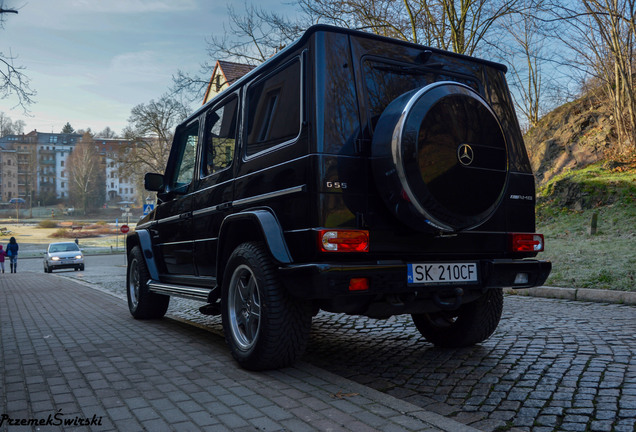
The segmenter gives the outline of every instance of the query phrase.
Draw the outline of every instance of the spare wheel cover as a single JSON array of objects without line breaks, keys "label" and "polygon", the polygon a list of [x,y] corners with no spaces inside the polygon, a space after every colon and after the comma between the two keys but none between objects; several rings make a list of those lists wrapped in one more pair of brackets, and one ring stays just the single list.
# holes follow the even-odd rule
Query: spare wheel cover
[{"label": "spare wheel cover", "polygon": [[508,166],[505,135],[495,113],[481,96],[468,86],[454,82],[438,82],[400,96],[387,107],[378,121],[373,138],[373,169],[379,191],[386,204],[403,223],[422,231],[455,231],[477,227],[488,219],[496,209],[501,201],[507,180]]}]

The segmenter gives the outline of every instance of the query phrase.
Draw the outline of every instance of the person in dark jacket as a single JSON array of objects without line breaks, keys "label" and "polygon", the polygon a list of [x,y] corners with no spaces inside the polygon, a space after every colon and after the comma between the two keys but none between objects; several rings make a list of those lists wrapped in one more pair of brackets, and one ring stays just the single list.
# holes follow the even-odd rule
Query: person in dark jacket
[{"label": "person in dark jacket", "polygon": [[9,243],[6,248],[6,254],[8,258],[9,256],[10,262],[10,267],[11,273],[17,273],[17,262],[18,256],[19,246],[15,238],[16,237],[11,237]]}]

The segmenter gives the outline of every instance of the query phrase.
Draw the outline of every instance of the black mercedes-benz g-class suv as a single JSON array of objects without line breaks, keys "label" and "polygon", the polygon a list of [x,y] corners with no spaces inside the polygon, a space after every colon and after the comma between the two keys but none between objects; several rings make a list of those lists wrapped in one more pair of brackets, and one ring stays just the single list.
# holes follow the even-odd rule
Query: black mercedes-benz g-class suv
[{"label": "black mercedes-benz g-class suv", "polygon": [[200,312],[221,315],[226,339],[237,362],[247,369],[269,369],[291,364],[305,349],[313,316],[320,310],[382,318],[408,313],[425,339],[438,346],[459,347],[487,340],[499,323],[503,305],[502,287],[527,288],[545,283],[552,263],[533,259],[543,248],[543,237],[535,232],[535,197],[534,180],[506,82],[503,65],[360,32],[325,26],[313,26],[303,37],[240,79],[177,127],[165,174],[146,173],[145,188],[157,192],[158,206],[127,236],[127,292],[130,311],[135,318],[156,318],[165,315],[170,296],[184,296],[204,301]]}]

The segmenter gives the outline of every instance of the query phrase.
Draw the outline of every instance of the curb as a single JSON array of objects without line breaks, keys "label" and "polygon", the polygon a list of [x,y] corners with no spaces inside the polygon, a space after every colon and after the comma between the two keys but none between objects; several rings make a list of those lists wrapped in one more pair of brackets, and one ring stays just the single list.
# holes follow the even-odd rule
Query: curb
[{"label": "curb", "polygon": [[296,363],[297,368],[332,383],[337,383],[346,388],[375,402],[383,405],[400,412],[404,415],[414,417],[439,429],[439,431],[448,432],[480,432],[481,430],[436,413],[429,411],[423,408],[374,389],[324,370],[302,361]]},{"label": "curb", "polygon": [[567,288],[543,286],[534,288],[522,289],[516,289],[508,288],[504,289],[505,293],[513,295],[539,297],[580,301],[596,302],[613,303],[629,305],[636,305],[636,292],[620,291],[595,289],[573,288]]}]

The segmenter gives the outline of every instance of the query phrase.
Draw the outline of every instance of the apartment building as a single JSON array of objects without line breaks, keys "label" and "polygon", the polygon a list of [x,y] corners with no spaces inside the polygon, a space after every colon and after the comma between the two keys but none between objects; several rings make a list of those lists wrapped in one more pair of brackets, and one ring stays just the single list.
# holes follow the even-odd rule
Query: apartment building
[{"label": "apartment building", "polygon": [[139,192],[134,185],[134,180],[122,175],[120,162],[131,149],[131,142],[119,139],[109,139],[95,138],[94,142],[101,156],[105,170],[106,188],[106,197],[107,201],[135,201]]},{"label": "apartment building", "polygon": [[[82,138],[81,134],[45,133],[34,131],[27,134],[19,135],[10,135],[0,138],[0,199],[6,203],[12,198],[19,198],[37,200],[43,203],[68,200],[70,187],[69,182],[68,157]],[[120,154],[128,152],[132,144],[127,140],[94,138],[93,142],[100,156],[100,167],[104,170],[106,181],[104,186],[106,201],[136,201],[138,193],[132,180],[120,177]]]}]

